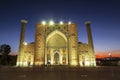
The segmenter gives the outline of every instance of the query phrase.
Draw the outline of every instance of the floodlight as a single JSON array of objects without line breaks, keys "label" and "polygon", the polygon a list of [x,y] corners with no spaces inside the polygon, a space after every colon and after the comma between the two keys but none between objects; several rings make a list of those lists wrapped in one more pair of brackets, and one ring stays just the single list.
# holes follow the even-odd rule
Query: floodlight
[{"label": "floodlight", "polygon": [[49,25],[54,25],[54,21],[51,20],[49,23]]}]

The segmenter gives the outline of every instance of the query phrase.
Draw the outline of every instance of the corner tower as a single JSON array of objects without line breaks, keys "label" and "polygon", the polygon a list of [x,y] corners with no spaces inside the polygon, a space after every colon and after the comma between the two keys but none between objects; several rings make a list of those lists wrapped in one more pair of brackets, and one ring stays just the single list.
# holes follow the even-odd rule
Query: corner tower
[{"label": "corner tower", "polygon": [[40,24],[42,23],[37,23],[36,26],[35,39],[35,45],[34,49],[35,47],[34,61],[34,65],[38,66],[39,65],[44,65],[45,61],[45,56],[44,58],[45,52],[45,25]]},{"label": "corner tower", "polygon": [[93,43],[92,34],[90,26],[90,21],[87,21],[85,22],[87,31],[88,41],[88,49],[89,55],[88,53],[89,56],[90,66],[96,66],[95,58],[94,49]]},{"label": "corner tower", "polygon": [[17,66],[22,66],[24,62],[23,58],[24,60],[24,58],[23,54],[24,56],[23,51],[24,43],[25,35],[25,31],[27,20],[21,20],[21,30],[20,37],[19,50],[17,61]]},{"label": "corner tower", "polygon": [[68,30],[69,32],[69,61],[71,66],[74,66],[78,65],[78,37],[77,24],[73,23],[72,22],[69,26]]}]

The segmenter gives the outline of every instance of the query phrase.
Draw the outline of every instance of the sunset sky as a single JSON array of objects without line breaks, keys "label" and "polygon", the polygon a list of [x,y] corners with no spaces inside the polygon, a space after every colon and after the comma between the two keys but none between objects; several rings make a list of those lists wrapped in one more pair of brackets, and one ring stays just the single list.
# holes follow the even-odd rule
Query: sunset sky
[{"label": "sunset sky", "polygon": [[120,5],[120,1],[118,0],[0,0],[0,45],[5,43],[10,45],[12,49],[12,52],[17,52],[19,44],[20,33],[21,25],[21,19],[25,19],[29,21],[28,22],[26,29],[26,34],[25,41],[29,43],[32,42],[34,42],[35,26],[36,23],[41,21],[44,20],[48,21],[52,19],[53,20],[56,22],[62,21],[65,22],[71,21],[77,23],[78,25],[79,36],[79,41],[84,42],[82,43],[87,43],[87,39],[86,28],[84,23],[86,20],[90,20],[91,21],[91,25],[93,37],[95,51],[97,54],[99,53],[108,55],[109,53],[114,54],[119,54],[119,55],[116,56],[120,56]]}]

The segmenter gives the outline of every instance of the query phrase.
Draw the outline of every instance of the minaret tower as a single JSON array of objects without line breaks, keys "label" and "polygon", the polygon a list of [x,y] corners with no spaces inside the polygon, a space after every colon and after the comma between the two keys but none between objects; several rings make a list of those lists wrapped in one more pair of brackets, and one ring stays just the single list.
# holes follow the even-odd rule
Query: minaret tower
[{"label": "minaret tower", "polygon": [[88,48],[89,52],[89,56],[90,66],[96,66],[95,57],[94,51],[94,47],[93,43],[92,34],[90,26],[90,21],[87,21],[85,22],[87,31],[88,41],[88,46],[89,50]]},{"label": "minaret tower", "polygon": [[22,55],[23,51],[22,51],[24,44],[25,32],[25,31],[27,20],[21,20],[21,29],[20,38],[19,51],[17,61],[17,66],[22,66],[23,64],[23,53]]}]

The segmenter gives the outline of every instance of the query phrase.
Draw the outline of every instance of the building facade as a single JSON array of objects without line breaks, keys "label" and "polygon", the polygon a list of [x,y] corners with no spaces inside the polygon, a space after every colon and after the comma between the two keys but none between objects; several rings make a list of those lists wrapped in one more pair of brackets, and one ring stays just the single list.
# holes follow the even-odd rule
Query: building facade
[{"label": "building facade", "polygon": [[94,50],[92,36],[90,26],[90,22],[88,21],[85,22],[86,26],[88,38],[88,43],[86,43],[78,42],[78,29],[77,24],[69,22],[67,23],[59,22],[61,23],[55,23],[52,21],[51,21],[48,23],[47,24],[44,20],[42,23],[38,23],[36,24],[35,41],[31,43],[26,43],[24,42],[25,34],[26,25],[27,21],[25,20],[21,20],[22,25],[21,28],[20,43],[19,47],[19,51],[17,61],[17,66],[32,66],[49,65],[62,65],[79,66],[96,66],[96,64]]}]

